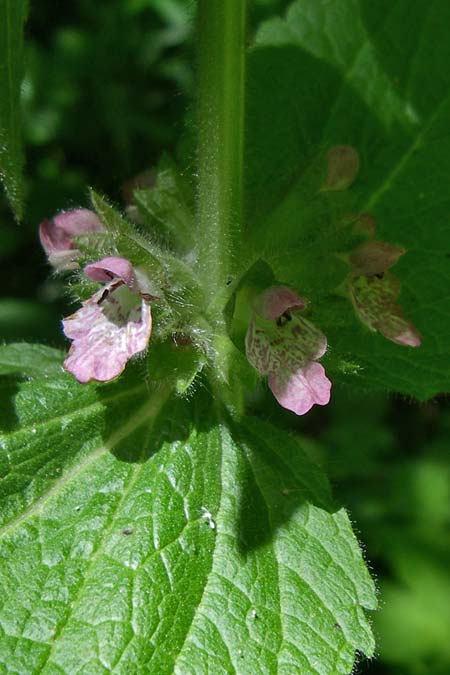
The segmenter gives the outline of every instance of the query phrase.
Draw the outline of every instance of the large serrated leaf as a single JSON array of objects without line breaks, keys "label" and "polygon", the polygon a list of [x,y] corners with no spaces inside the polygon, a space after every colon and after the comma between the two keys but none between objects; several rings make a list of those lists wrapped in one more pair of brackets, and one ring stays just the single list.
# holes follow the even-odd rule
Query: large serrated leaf
[{"label": "large serrated leaf", "polygon": [[[450,5],[446,0],[409,2],[402,0],[374,3],[369,0],[295,0],[283,17],[273,18],[261,26],[249,56],[248,173],[249,214],[263,257],[272,263],[279,279],[296,285],[316,303],[318,321],[327,334],[334,366],[342,359],[334,378],[351,379],[343,371],[356,373],[351,383],[393,390],[424,399],[450,388],[449,316],[450,250],[448,203],[450,196],[447,178],[450,171],[448,129],[450,110],[449,42],[444,35],[450,18]],[[393,271],[402,283],[401,306],[423,334],[422,347],[414,350],[392,344],[379,335],[373,335],[357,321],[347,301],[333,293],[345,277],[345,269],[333,255],[345,251],[345,244],[334,234],[332,225],[324,230],[315,227],[314,212],[306,231],[302,219],[305,202],[301,190],[303,173],[309,154],[320,148],[342,143],[354,145],[361,157],[361,170],[353,189],[352,212],[370,212],[376,217],[378,238],[403,246],[408,251]],[[267,86],[272,80],[278,83],[267,97]],[[316,221],[327,218],[320,212]],[[352,365],[346,371],[344,361]]]},{"label": "large serrated leaf", "polygon": [[0,0],[0,177],[5,187],[8,198],[17,217],[21,218],[23,205],[23,192],[22,175],[23,161],[20,120],[20,90],[23,74],[23,28],[28,10],[28,0]]},{"label": "large serrated leaf", "polygon": [[168,400],[165,391],[149,392],[145,384],[128,377],[122,389],[115,385],[82,387],[63,374],[55,379],[18,381],[7,432],[1,437],[0,526],[0,663],[3,672],[21,674],[124,673],[164,675],[171,673],[257,673],[350,674],[357,651],[373,654],[373,641],[363,608],[375,608],[374,589],[346,514],[331,501],[326,481],[293,438],[266,424],[250,419],[238,426],[216,416],[210,400]]}]

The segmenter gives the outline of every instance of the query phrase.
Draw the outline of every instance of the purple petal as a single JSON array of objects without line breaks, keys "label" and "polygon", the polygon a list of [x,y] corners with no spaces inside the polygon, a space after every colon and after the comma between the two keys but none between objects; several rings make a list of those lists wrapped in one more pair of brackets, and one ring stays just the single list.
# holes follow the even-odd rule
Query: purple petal
[{"label": "purple petal", "polygon": [[54,220],[49,220],[47,219],[39,224],[39,233],[40,241],[47,255],[51,255],[53,252],[71,249],[73,246],[72,237],[62,228],[57,226]]},{"label": "purple petal", "polygon": [[106,257],[94,263],[89,264],[84,267],[84,273],[92,280],[100,282],[109,282],[114,278],[122,280],[130,289],[136,289],[136,280],[132,265],[129,261],[120,257],[113,256]]},{"label": "purple petal", "polygon": [[247,358],[254,368],[264,376],[272,372],[286,370],[286,364],[296,364],[296,367],[302,367],[311,361],[321,358],[327,350],[327,340],[324,334],[310,322],[297,315],[294,315],[280,325],[275,322],[271,325],[263,322],[256,316],[250,321],[245,342]]},{"label": "purple petal", "polygon": [[324,368],[321,364],[314,362],[310,362],[309,364],[290,373],[278,371],[269,375],[268,381],[270,389],[281,406],[299,415],[303,415],[309,411],[314,404],[325,405],[330,401],[331,381],[326,377]]},{"label": "purple petal", "polygon": [[129,359],[146,348],[150,337],[152,324],[150,307],[145,300],[138,299],[130,304],[130,297],[124,298],[122,291],[132,297],[132,293],[123,286],[119,290],[115,290],[104,300],[105,289],[95,294],[75,313],[63,321],[64,334],[74,341],[64,364],[64,368],[80,382],[84,383],[93,380],[105,382],[112,380],[122,372]]},{"label": "purple petal", "polygon": [[267,289],[257,297],[255,304],[255,310],[267,320],[276,320],[287,311],[291,312],[299,310],[303,310],[306,306],[306,301],[302,298],[293,290],[285,286],[275,286]]},{"label": "purple petal", "polygon": [[74,248],[73,238],[81,234],[96,231],[102,231],[104,228],[101,222],[95,213],[87,209],[77,209],[70,211],[61,212],[50,220],[44,220],[39,227],[39,234],[41,243],[47,254],[50,255],[58,251],[66,251]]},{"label": "purple petal", "polygon": [[421,338],[420,334],[411,323],[407,329],[400,333],[395,336],[390,338],[394,342],[402,346],[419,347],[421,344]]},{"label": "purple petal", "polygon": [[401,346],[418,347],[421,345],[421,335],[412,323],[403,318],[400,308],[396,307],[392,314],[382,317],[377,323],[375,327],[388,339]]}]

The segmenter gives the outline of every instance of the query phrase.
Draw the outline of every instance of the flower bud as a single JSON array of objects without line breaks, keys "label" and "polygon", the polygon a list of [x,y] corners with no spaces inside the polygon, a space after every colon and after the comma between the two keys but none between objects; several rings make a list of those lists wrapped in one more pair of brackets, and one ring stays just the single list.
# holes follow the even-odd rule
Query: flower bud
[{"label": "flower bud", "polygon": [[340,145],[330,149],[327,154],[327,174],[322,189],[327,190],[341,191],[347,189],[354,181],[358,172],[360,164],[359,156],[356,150],[352,147],[348,145]]},{"label": "flower bud", "polygon": [[352,268],[352,274],[355,276],[365,275],[370,276],[382,274],[396,263],[401,255],[405,254],[405,249],[380,241],[373,241],[362,245],[357,248],[351,253],[349,258]]},{"label": "flower bud", "polygon": [[367,213],[363,213],[358,216],[356,221],[353,226],[353,233],[356,235],[361,235],[370,238],[374,237],[376,232],[376,222],[374,218],[371,214]]},{"label": "flower bud", "polygon": [[44,220],[39,227],[39,235],[41,243],[48,257],[50,264],[58,271],[73,269],[77,267],[76,259],[80,252],[75,247],[74,238],[78,236],[86,233],[105,230],[102,223],[94,212],[87,209],[76,209],[74,210],[61,212],[51,219]]}]

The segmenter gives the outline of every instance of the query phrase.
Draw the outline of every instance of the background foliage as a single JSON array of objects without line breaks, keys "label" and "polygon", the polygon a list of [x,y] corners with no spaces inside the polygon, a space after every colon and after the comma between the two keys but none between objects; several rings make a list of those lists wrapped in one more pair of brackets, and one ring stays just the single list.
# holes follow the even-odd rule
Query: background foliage
[{"label": "background foliage", "polygon": [[[25,338],[61,347],[59,319],[68,304],[59,281],[51,278],[36,236],[37,223],[60,208],[88,203],[85,186],[91,185],[120,203],[126,195],[125,183],[137,173],[153,168],[163,150],[176,152],[192,90],[192,2],[180,0],[147,0],[64,3],[56,10],[53,2],[32,3],[27,29],[26,70],[22,95],[26,146],[26,212],[21,226],[14,223],[3,195],[0,210],[0,251],[3,273],[0,332],[7,341]],[[359,672],[422,675],[443,675],[449,671],[450,589],[448,574],[450,555],[446,544],[450,515],[450,473],[448,463],[450,412],[447,400],[441,397],[424,404],[380,393],[357,392],[344,384],[335,387],[331,405],[299,420],[279,409],[265,393],[253,401],[253,410],[297,432],[309,455],[318,460],[332,478],[335,496],[348,507],[360,533],[380,589],[381,609],[373,616],[380,658],[359,664]],[[381,145],[381,157],[373,152],[380,126],[412,151],[411,160],[422,150],[426,157],[412,163],[402,181],[401,203],[383,200],[379,214],[385,238],[410,246],[408,225],[420,223],[421,240],[412,254],[431,281],[424,286],[423,315],[439,327],[439,307],[434,300],[437,291],[448,294],[440,279],[445,241],[444,225],[432,230],[449,193],[438,174],[446,176],[446,165],[434,167],[434,143],[445,143],[442,127],[448,119],[446,99],[439,101],[437,92],[447,91],[446,77],[430,53],[431,46],[446,42],[439,37],[440,26],[445,26],[445,3],[437,3],[428,15],[425,3],[417,2],[407,24],[403,18],[409,3],[381,3],[347,2],[341,5],[358,17],[351,35],[341,30],[337,15],[327,28],[327,40],[317,39],[321,17],[314,13],[314,2],[254,1],[252,36],[263,21],[256,40],[263,51],[281,45],[274,68],[284,67],[288,87],[301,82],[302,73],[297,67],[298,50],[309,55],[311,67],[321,64],[323,88],[303,94],[335,95],[334,114],[311,142],[320,143],[332,135],[333,126],[346,119],[346,139],[361,148],[366,181],[369,185],[385,161],[389,164],[389,144]],[[289,182],[291,176],[277,173],[277,155],[270,146],[258,174],[252,176],[268,200],[278,190],[274,174]],[[285,136],[277,141],[291,148],[292,126],[299,124],[288,105],[265,99]],[[348,91],[336,91],[338,71],[346,72],[348,86],[360,96],[362,108],[347,110]],[[413,109],[404,103],[401,82],[411,58],[415,63],[408,91],[413,91]],[[308,9],[310,20],[308,32],[295,19],[298,8]],[[258,52],[249,62],[253,85],[258,88]],[[418,119],[424,121],[432,142],[427,145],[417,131]],[[365,30],[377,36],[375,56],[367,47]],[[363,129],[359,124],[369,102],[377,117],[366,116]],[[433,208],[421,209],[424,192],[430,192]],[[288,19],[272,18],[292,5]],[[370,85],[359,75],[373,67]],[[428,74],[432,67],[439,81],[429,85]],[[389,358],[389,344],[379,359]],[[378,17],[386,10],[386,20],[381,24]],[[354,135],[362,130],[363,144]],[[303,118],[308,129],[307,109]]]}]

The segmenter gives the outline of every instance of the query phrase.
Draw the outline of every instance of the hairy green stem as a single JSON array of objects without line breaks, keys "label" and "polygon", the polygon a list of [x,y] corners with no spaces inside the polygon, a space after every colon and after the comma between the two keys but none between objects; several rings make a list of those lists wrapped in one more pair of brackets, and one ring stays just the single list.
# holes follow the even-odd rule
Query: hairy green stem
[{"label": "hairy green stem", "polygon": [[246,0],[198,0],[198,83],[197,87],[198,141],[198,203],[197,218],[202,282],[206,293],[210,319],[220,322],[226,285],[233,272],[233,261],[239,254],[237,248],[242,221],[242,201],[244,102],[245,36]]}]

